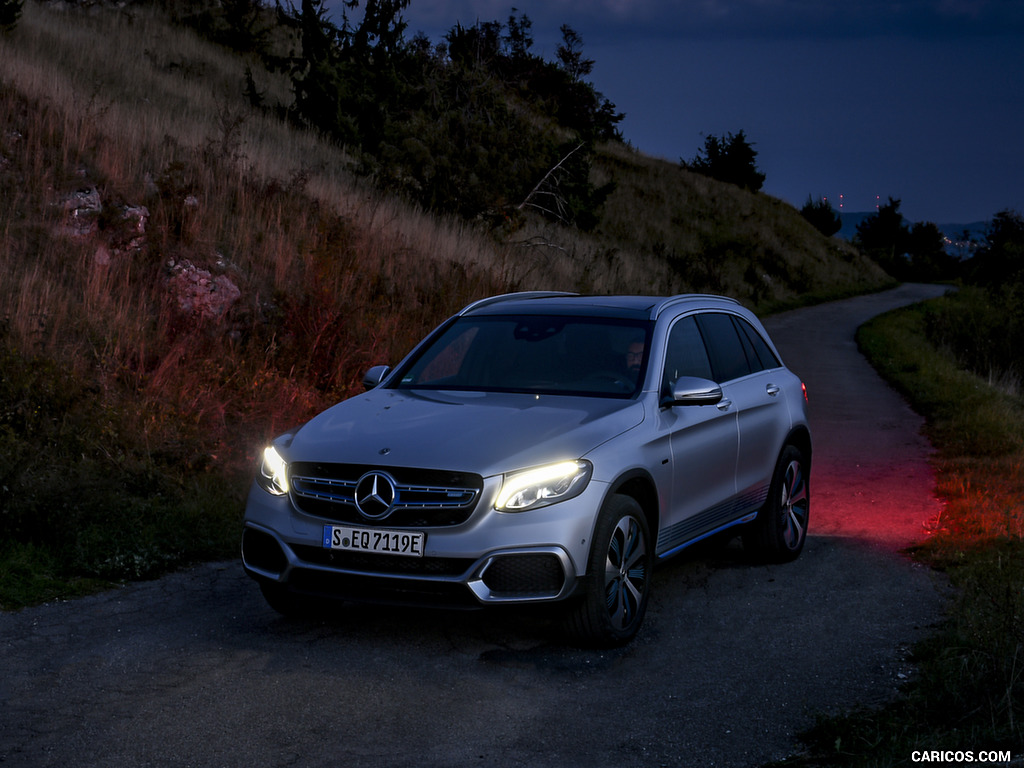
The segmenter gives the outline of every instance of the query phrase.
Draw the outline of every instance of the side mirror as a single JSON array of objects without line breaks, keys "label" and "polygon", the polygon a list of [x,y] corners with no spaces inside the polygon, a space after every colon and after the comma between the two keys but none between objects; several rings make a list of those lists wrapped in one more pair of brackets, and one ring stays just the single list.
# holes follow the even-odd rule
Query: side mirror
[{"label": "side mirror", "polygon": [[706,379],[695,377],[681,376],[673,383],[671,397],[666,399],[663,404],[670,406],[683,405],[715,405],[723,399],[723,391],[717,383]]},{"label": "side mirror", "polygon": [[365,374],[362,380],[362,384],[367,391],[378,386],[391,370],[390,366],[384,365],[379,365],[370,368]]}]

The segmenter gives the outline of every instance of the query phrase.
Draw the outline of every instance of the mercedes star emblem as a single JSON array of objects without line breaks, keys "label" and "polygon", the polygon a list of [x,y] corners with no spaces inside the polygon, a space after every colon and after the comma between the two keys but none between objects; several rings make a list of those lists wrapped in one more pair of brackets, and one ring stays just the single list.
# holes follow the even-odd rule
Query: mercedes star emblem
[{"label": "mercedes star emblem", "polygon": [[355,502],[357,508],[364,518],[376,520],[386,517],[389,513],[397,498],[397,491],[394,480],[386,474],[378,472],[369,472],[361,477],[357,483],[355,491]]}]

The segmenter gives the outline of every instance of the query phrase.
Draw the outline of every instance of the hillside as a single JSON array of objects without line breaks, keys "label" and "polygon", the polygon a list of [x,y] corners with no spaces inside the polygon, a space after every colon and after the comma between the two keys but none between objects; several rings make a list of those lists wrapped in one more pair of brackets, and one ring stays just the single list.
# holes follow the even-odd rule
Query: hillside
[{"label": "hillside", "polygon": [[[289,102],[289,81],[252,57],[242,57],[171,24],[153,7],[72,6],[28,1],[16,29],[4,34],[0,63],[0,445],[9,461],[0,472],[0,509],[10,539],[26,546],[50,547],[82,573],[118,577],[225,550],[255,453],[265,439],[359,388],[360,373],[371,364],[397,361],[425,331],[473,298],[508,290],[536,289],[663,294],[693,290],[726,293],[762,311],[819,297],[871,290],[887,282],[886,274],[847,244],[820,236],[792,206],[709,180],[612,142],[595,148],[592,181],[617,185],[589,233],[524,213],[504,223],[437,215],[382,192],[361,170],[359,153],[289,123],[244,95],[247,69],[269,105]],[[139,534],[119,542],[55,544],[58,519],[77,521],[86,536],[98,514],[109,531],[111,507],[122,508]],[[196,521],[188,536],[170,541],[158,522],[187,501]]]}]

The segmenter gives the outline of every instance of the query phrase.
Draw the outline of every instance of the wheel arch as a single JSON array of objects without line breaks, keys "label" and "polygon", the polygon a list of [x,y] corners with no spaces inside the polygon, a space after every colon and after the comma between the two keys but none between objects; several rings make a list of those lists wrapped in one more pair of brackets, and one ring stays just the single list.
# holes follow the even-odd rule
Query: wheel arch
[{"label": "wheel arch", "polygon": [[812,444],[809,430],[805,425],[800,425],[791,430],[780,448],[779,455],[784,451],[786,446],[792,445],[799,449],[803,455],[807,466],[807,470],[809,475],[812,459]]},{"label": "wheel arch", "polygon": [[609,487],[607,497],[617,494],[632,497],[640,506],[646,519],[651,536],[656,546],[658,536],[660,516],[660,506],[659,495],[655,481],[649,473],[641,469],[636,469],[619,477]]}]

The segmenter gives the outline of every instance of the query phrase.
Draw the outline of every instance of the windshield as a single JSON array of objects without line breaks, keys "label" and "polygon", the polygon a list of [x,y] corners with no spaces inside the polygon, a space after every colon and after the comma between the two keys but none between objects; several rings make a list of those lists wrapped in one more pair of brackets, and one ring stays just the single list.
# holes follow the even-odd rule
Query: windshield
[{"label": "windshield", "polygon": [[526,315],[459,318],[441,333],[400,372],[397,387],[403,388],[544,393],[629,398],[642,387],[647,361],[649,327],[647,323],[613,318],[592,318]]}]

